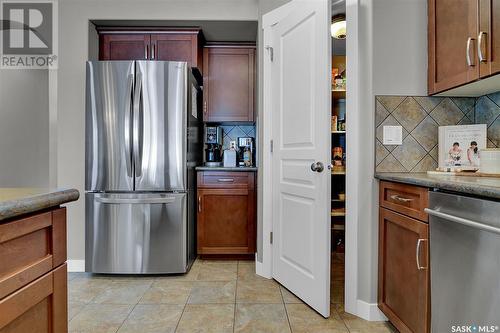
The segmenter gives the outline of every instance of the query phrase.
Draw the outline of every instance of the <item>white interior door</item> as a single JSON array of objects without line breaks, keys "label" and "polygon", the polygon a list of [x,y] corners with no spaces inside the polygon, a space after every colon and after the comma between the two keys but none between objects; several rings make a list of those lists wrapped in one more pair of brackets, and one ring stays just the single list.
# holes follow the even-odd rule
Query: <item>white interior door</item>
[{"label": "white interior door", "polygon": [[265,68],[271,71],[272,138],[273,142],[272,163],[272,179],[273,253],[272,276],[279,282],[324,316],[329,317],[330,305],[330,173],[329,169],[331,140],[330,127],[331,82],[330,77],[330,2],[326,0],[296,0],[293,9],[288,11],[287,15],[270,27],[268,42],[272,48],[272,61]]}]

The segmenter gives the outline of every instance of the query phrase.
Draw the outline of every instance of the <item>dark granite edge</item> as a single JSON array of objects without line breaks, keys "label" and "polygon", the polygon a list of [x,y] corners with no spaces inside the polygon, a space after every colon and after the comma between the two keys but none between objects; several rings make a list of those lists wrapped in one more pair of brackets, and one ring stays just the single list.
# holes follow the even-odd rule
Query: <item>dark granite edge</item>
[{"label": "dark granite edge", "polygon": [[259,169],[256,167],[211,167],[203,166],[199,166],[195,168],[195,170],[200,171],[226,171],[245,172],[255,172]]},{"label": "dark granite edge", "polygon": [[61,205],[62,204],[78,200],[80,194],[78,190],[74,189],[58,189],[51,192],[29,196],[22,198],[0,202],[0,221],[10,218],[30,213],[49,208]]},{"label": "dark granite edge", "polygon": [[[451,182],[445,179],[431,178],[431,177],[423,179],[421,178],[412,178],[410,173],[408,176],[395,175],[390,173],[375,173],[375,179],[390,181],[401,183],[431,188],[436,188],[444,190],[491,198],[500,199],[500,188],[498,187],[481,184],[479,185],[467,183],[461,183]],[[452,176],[440,176],[443,177],[454,177]]]}]

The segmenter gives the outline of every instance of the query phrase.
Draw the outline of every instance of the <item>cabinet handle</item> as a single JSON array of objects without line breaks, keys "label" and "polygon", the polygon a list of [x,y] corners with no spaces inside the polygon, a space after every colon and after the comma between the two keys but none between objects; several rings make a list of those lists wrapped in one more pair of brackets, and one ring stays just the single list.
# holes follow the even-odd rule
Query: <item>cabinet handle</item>
[{"label": "cabinet handle", "polygon": [[394,200],[400,201],[401,202],[405,202],[405,203],[413,201],[413,199],[407,198],[402,197],[398,195],[391,195],[390,198]]},{"label": "cabinet handle", "polygon": [[201,196],[199,196],[198,199],[198,211],[201,212],[202,211],[201,206]]},{"label": "cabinet handle", "polygon": [[147,45],[145,45],[145,59],[148,59],[149,51],[149,46]]},{"label": "cabinet handle", "polygon": [[155,45],[157,45],[153,43],[152,45],[151,58],[153,61],[155,58],[156,49]]},{"label": "cabinet handle", "polygon": [[421,243],[425,241],[427,241],[427,239],[418,239],[416,247],[416,259],[417,269],[419,270],[423,270],[427,269],[426,265],[425,267],[420,265],[420,251]]},{"label": "cabinet handle", "polygon": [[218,182],[234,182],[234,179],[232,178],[220,178],[219,177]]},{"label": "cabinet handle", "polygon": [[487,33],[483,31],[481,31],[478,36],[478,56],[479,62],[487,62],[487,60],[483,53],[482,46],[483,48],[483,35],[487,35]]},{"label": "cabinet handle", "polygon": [[472,60],[471,53],[471,45],[474,39],[474,38],[469,37],[467,40],[466,54],[466,58],[467,64],[470,68],[471,67],[475,65]]}]

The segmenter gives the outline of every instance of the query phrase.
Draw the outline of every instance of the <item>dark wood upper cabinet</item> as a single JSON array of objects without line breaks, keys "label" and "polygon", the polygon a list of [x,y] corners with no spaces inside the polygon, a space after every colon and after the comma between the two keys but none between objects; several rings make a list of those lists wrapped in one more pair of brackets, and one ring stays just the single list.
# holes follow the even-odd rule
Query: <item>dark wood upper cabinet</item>
[{"label": "dark wood upper cabinet", "polygon": [[482,78],[499,73],[500,71],[500,4],[498,1],[488,0],[479,0],[479,21],[478,44],[478,50],[480,77]]},{"label": "dark wood upper cabinet", "polygon": [[479,68],[477,59],[478,35],[478,0],[428,0],[428,94],[435,94],[476,80],[479,76]]},{"label": "dark wood upper cabinet", "polygon": [[154,60],[169,61],[184,61],[189,62],[190,66],[195,67],[202,71],[202,64],[203,58],[201,45],[202,43],[202,38],[197,30],[183,33],[153,34],[151,36],[152,56]]},{"label": "dark wood upper cabinet", "polygon": [[429,332],[429,300],[430,290],[429,286],[428,233],[428,224],[380,207],[379,228],[379,243],[378,306],[400,332],[423,333]]},{"label": "dark wood upper cabinet", "polygon": [[186,61],[193,67],[198,68],[201,73],[202,65],[203,57],[202,52],[203,36],[200,29],[196,28],[161,28],[119,28],[99,27],[97,29],[100,36],[99,60],[150,60],[173,61]]},{"label": "dark wood upper cabinet", "polygon": [[204,91],[204,121],[211,122],[254,122],[255,58],[255,46],[240,46],[214,45],[204,49],[203,69]]},{"label": "dark wood upper cabinet", "polygon": [[118,34],[110,33],[108,34],[100,34],[99,56],[99,60],[145,60],[149,58],[150,48],[150,34],[138,34],[132,33]]}]

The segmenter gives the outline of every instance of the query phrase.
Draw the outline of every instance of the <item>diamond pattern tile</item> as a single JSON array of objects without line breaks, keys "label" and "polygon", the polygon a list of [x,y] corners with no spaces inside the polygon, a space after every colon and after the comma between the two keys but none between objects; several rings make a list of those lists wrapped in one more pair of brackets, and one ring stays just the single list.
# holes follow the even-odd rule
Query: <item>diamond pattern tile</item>
[{"label": "diamond pattern tile", "polygon": [[487,132],[487,136],[490,141],[496,146],[500,146],[500,117],[498,117],[488,129]]},{"label": "diamond pattern tile", "polygon": [[404,96],[378,96],[377,99],[384,105],[386,109],[390,112],[394,111],[399,104],[407,97]]},{"label": "diamond pattern tile", "polygon": [[429,113],[443,100],[443,97],[429,97],[425,96],[423,97],[414,97],[418,104],[419,103],[426,112]]},{"label": "diamond pattern tile", "polygon": [[390,153],[378,139],[376,139],[376,165],[379,165],[387,156]]},{"label": "diamond pattern tile", "polygon": [[423,147],[410,135],[403,140],[403,144],[397,147],[393,150],[392,155],[409,171],[415,167],[419,162],[427,153]]},{"label": "diamond pattern tile", "polygon": [[467,97],[458,97],[456,98],[452,98],[452,100],[457,106],[460,109],[465,113],[473,109],[475,105],[476,99],[477,98]]},{"label": "diamond pattern tile", "polygon": [[439,163],[430,156],[431,155],[427,155],[410,171],[415,172],[425,172],[427,171],[436,169]]},{"label": "diamond pattern tile", "polygon": [[493,93],[486,96],[493,101],[495,103],[500,106],[500,92],[495,92],[497,93]]},{"label": "diamond pattern tile", "polygon": [[500,114],[500,107],[496,104],[489,98],[485,96],[479,98],[476,104],[476,116],[475,122],[478,124],[484,124],[491,125]]},{"label": "diamond pattern tile", "polygon": [[439,126],[443,126],[456,125],[464,117],[464,113],[460,109],[450,98],[445,98],[429,115],[437,122]]},{"label": "diamond pattern tile", "polygon": [[376,103],[376,107],[375,120],[376,126],[380,125],[385,119],[389,114],[389,113],[383,105],[384,104],[380,103],[377,99]]},{"label": "diamond pattern tile", "polygon": [[389,154],[377,167],[377,172],[404,172],[409,171],[391,154]]},{"label": "diamond pattern tile", "polygon": [[[389,115],[376,129],[376,138],[381,142],[383,142],[383,127],[386,126],[401,126],[401,124],[391,115]],[[409,133],[404,127],[402,131],[403,138],[405,138]],[[384,146],[390,151],[391,151],[397,146]]]},{"label": "diamond pattern tile", "polygon": [[392,114],[398,122],[402,124],[407,131],[411,131],[428,115],[421,106],[412,97],[408,97],[396,108]]},{"label": "diamond pattern tile", "polygon": [[430,117],[426,117],[411,133],[414,138],[428,151],[429,151],[437,144],[438,140],[438,124]]}]

